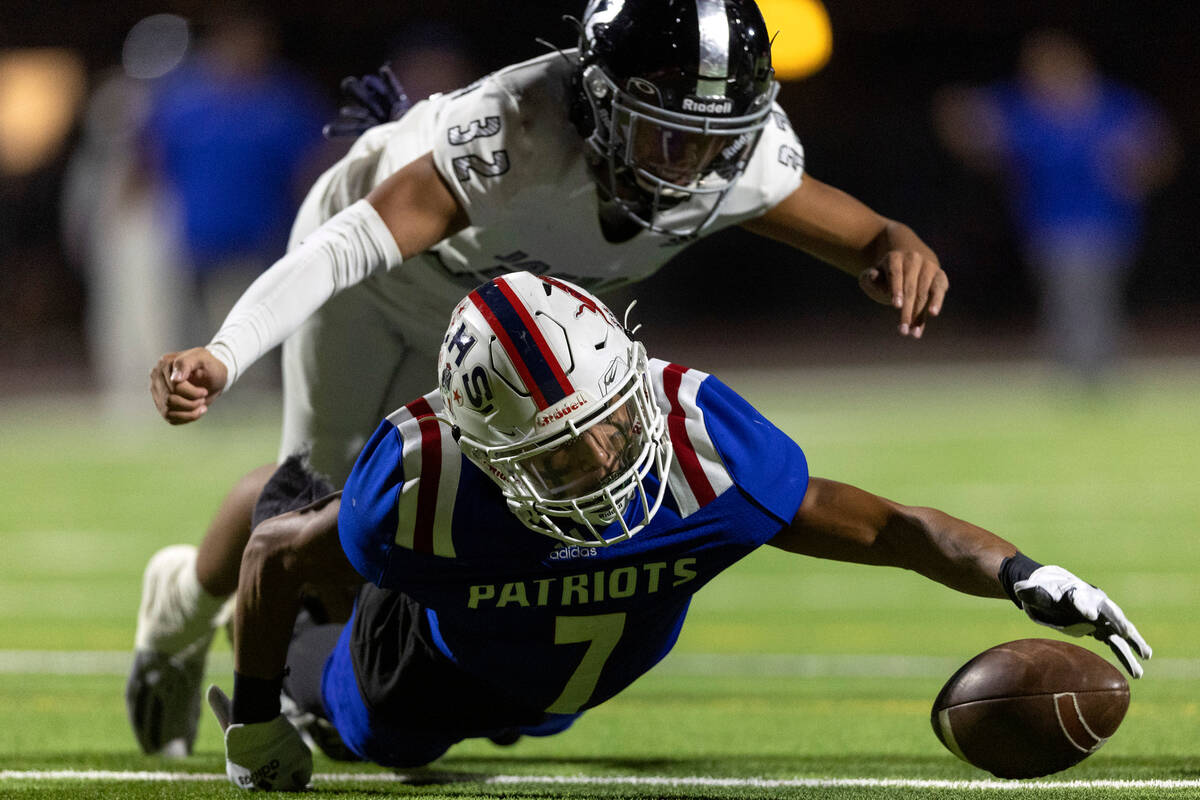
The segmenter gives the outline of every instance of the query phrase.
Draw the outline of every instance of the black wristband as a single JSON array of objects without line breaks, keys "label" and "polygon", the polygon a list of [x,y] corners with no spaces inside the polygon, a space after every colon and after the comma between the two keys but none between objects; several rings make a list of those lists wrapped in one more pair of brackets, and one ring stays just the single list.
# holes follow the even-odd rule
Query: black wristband
[{"label": "black wristband", "polygon": [[1026,579],[1037,569],[1043,565],[1027,557],[1018,550],[1015,554],[1003,560],[998,573],[998,577],[1005,592],[1018,608],[1023,608],[1014,591],[1013,585],[1018,581]]},{"label": "black wristband", "polygon": [[283,679],[282,675],[275,679],[263,679],[239,674],[235,670],[232,703],[232,723],[254,723],[271,721],[281,713],[280,699]]}]

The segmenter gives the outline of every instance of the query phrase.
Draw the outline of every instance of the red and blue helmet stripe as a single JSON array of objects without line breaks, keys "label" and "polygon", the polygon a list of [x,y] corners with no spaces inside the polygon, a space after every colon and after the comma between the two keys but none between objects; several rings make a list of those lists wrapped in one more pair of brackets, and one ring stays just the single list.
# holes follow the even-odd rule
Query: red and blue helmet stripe
[{"label": "red and blue helmet stripe", "polygon": [[469,297],[482,314],[494,332],[538,408],[542,410],[564,399],[575,391],[566,374],[525,305],[503,278],[498,278],[472,292]]}]

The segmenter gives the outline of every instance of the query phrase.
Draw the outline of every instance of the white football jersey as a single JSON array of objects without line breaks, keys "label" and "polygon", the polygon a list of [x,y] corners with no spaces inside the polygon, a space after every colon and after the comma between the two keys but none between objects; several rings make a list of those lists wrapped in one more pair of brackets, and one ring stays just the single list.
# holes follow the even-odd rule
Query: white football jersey
[{"label": "white football jersey", "polygon": [[[341,161],[326,171],[309,192],[292,230],[293,247],[334,215],[358,201],[408,163],[429,153],[472,224],[422,254],[409,254],[391,270],[382,263],[368,265],[348,284],[338,284],[336,268],[295,280],[290,271],[273,268],[260,277],[262,301],[238,328],[255,334],[233,351],[232,362],[246,366],[277,342],[283,341],[284,422],[280,458],[305,447],[314,466],[337,481],[344,480],[361,446],[382,415],[427,387],[449,314],[465,293],[499,274],[520,270],[559,276],[598,292],[650,276],[692,240],[643,230],[620,244],[606,241],[600,225],[597,188],[585,161],[586,144],[568,117],[572,54],[553,53],[500,70],[461,90],[417,103],[402,119],[368,129]],[[713,232],[765,213],[801,185],[804,154],[783,112],[776,108],[747,167],[704,232]],[[694,228],[709,214],[711,198],[692,198],[665,212],[659,221],[670,230]],[[279,322],[313,299],[332,297],[306,313],[306,320],[291,329]]]},{"label": "white football jersey", "polygon": [[[692,240],[644,230],[620,244],[607,241],[600,228],[598,191],[585,163],[585,143],[568,118],[571,64],[563,54],[551,53],[498,71],[459,91],[432,97],[415,105],[402,119],[372,128],[361,137],[347,156],[323,177],[323,211],[327,217],[364,196],[376,185],[413,160],[432,150],[435,164],[469,217],[471,226],[435,246],[425,257],[435,259],[440,270],[465,290],[502,273],[518,269],[564,277],[587,288],[599,291],[650,276]],[[778,104],[747,167],[704,235],[761,215],[796,190],[803,177],[803,149]],[[708,213],[711,200],[693,198],[663,213],[660,224],[673,230],[698,225]]]}]

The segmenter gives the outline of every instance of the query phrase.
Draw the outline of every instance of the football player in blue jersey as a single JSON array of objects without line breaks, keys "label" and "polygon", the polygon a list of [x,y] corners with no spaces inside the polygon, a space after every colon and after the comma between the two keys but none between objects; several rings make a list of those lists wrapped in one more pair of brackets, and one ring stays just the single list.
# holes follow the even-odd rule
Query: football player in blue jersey
[{"label": "football player in blue jersey", "polygon": [[[430,97],[408,108],[397,87],[381,80],[357,84],[366,107],[342,121],[361,134],[346,156],[316,181],[297,214],[288,252],[247,289],[207,346],[165,354],[151,372],[151,391],[160,414],[173,425],[196,421],[267,351],[282,343],[283,420],[279,459],[306,447],[313,466],[340,486],[381,416],[425,390],[426,365],[436,357],[446,316],[465,292],[488,278],[517,270],[565,277],[597,294],[649,276],[699,238],[736,225],[806,252],[855,278],[869,297],[892,308],[901,334],[919,338],[943,306],[949,282],[933,250],[910,228],[811,175],[798,137],[779,102],[771,61],[770,32],[753,0],[590,0],[579,22],[579,46],[510,65],[460,90]],[[196,694],[221,604],[237,585],[236,559],[248,540],[253,502],[275,465],[251,472],[229,493],[199,548],[177,545],[155,554],[146,568],[128,688],[132,726],[145,752],[189,752],[200,707],[177,702]]]},{"label": "football player in blue jersey", "polygon": [[[319,744],[341,748],[344,754],[395,768],[429,763],[465,737],[485,737],[501,742],[562,732],[587,710],[614,696],[667,655],[679,633],[693,593],[762,543],[801,555],[910,569],[960,591],[985,597],[1010,598],[1034,620],[1073,635],[1092,635],[1107,643],[1134,678],[1152,651],[1120,609],[1100,590],[1059,567],[1039,565],[995,534],[931,508],[904,506],[848,485],[810,475],[801,448],[713,375],[648,357],[624,326],[596,297],[567,281],[515,272],[478,287],[457,305],[439,351],[436,389],[388,416],[367,443],[340,493],[294,457],[277,470],[257,504],[258,523],[241,560],[235,617],[233,699],[211,686],[208,699],[225,733],[228,777],[246,789],[302,789],[312,775],[311,753],[297,727],[281,711],[281,695]],[[318,624],[301,612],[303,587],[358,589],[349,623]]]}]

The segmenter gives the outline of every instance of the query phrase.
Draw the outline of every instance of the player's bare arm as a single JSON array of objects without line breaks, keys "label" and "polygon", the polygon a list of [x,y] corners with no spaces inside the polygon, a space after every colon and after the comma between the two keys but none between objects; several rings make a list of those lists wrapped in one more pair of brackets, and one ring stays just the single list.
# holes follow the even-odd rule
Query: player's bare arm
[{"label": "player's bare arm", "polygon": [[408,164],[383,181],[367,195],[367,199],[377,211],[391,232],[405,259],[423,252],[444,239],[466,228],[470,224],[467,215],[435,166],[431,152]]},{"label": "player's bare arm", "polygon": [[305,507],[264,521],[255,529],[244,552],[240,569],[234,632],[235,667],[237,674],[272,681],[282,675],[292,628],[300,606],[302,588],[309,584],[335,590],[359,585],[362,579],[346,558],[338,538],[337,521],[340,499],[340,491]]},{"label": "player's bare arm", "polygon": [[[367,201],[383,221],[403,259],[423,252],[441,240],[460,231],[469,224],[467,216],[434,165],[432,155],[427,154],[404,166],[368,194]],[[207,347],[196,348],[165,354],[150,372],[151,393],[160,415],[171,424],[186,424],[202,417],[230,382],[228,367]],[[267,295],[286,287],[290,276],[279,273],[290,269],[294,272],[307,265],[288,254],[246,292],[251,296],[258,287],[270,284],[273,288],[259,293]],[[291,325],[281,325],[266,344],[272,347],[292,332],[307,315],[297,313]],[[309,313],[326,300],[330,292],[316,292]],[[360,275],[368,274],[370,269],[358,269]]]},{"label": "player's bare arm", "polygon": [[361,581],[344,556],[337,533],[337,518],[341,493],[333,493],[297,510],[268,519],[258,526],[243,553],[235,614],[234,646],[235,658],[234,695],[232,701],[217,685],[209,686],[208,699],[224,735],[227,776],[234,785],[244,789],[301,790],[308,785],[312,772],[312,755],[298,731],[281,712],[280,695],[292,629],[301,604],[301,590],[307,583],[326,586],[353,585]]},{"label": "player's bare arm", "polygon": [[1149,660],[1152,650],[1120,608],[1103,591],[1059,566],[1039,564],[1018,551],[1014,545],[982,528],[934,509],[904,506],[845,484],[813,477],[795,519],[769,542],[792,553],[856,563],[907,568],[961,592],[987,597],[1009,597],[1035,622],[1075,636],[1088,635],[1106,643],[1133,678],[1142,677],[1143,669],[1135,656]]},{"label": "player's bare arm", "polygon": [[864,292],[876,302],[891,305],[900,311],[899,332],[920,339],[930,318],[940,313],[950,283],[936,255],[908,226],[880,215],[853,197],[806,174],[800,186],[780,203],[760,217],[742,223],[746,229],[801,249],[857,277]]},{"label": "player's bare arm", "polygon": [[931,508],[904,506],[849,485],[813,477],[801,506],[791,524],[776,535],[770,544],[793,553],[848,562],[906,568],[965,593],[988,597],[1004,597],[1005,593],[998,576],[1002,561],[1016,552],[1015,546],[984,529]]}]

